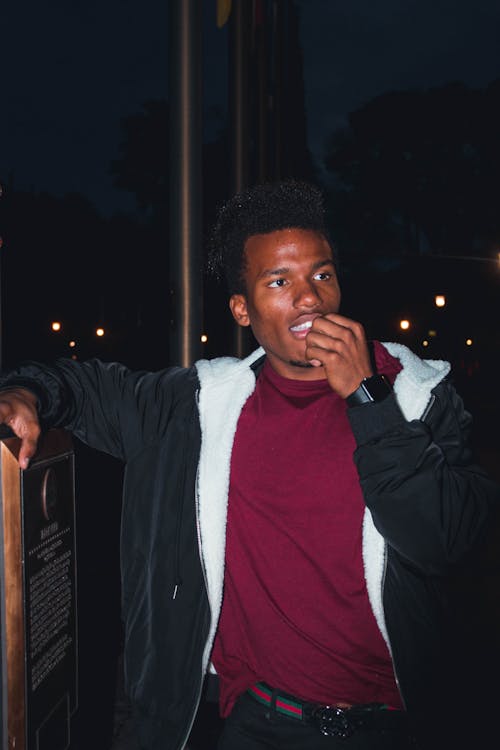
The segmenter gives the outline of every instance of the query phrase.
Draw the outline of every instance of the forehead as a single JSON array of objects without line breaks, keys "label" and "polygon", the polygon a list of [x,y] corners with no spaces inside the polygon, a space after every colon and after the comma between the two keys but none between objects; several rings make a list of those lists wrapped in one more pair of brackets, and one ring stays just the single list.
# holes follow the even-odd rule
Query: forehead
[{"label": "forehead", "polygon": [[245,241],[245,262],[247,270],[251,268],[257,271],[261,267],[271,267],[285,259],[289,262],[300,263],[316,263],[320,260],[333,261],[333,253],[330,245],[323,235],[313,230],[290,228],[263,234],[252,235]]}]

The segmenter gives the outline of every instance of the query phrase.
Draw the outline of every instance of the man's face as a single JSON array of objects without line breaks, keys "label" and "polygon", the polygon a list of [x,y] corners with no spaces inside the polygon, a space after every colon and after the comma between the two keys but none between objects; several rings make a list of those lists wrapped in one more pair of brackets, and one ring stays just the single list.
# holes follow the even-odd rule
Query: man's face
[{"label": "man's face", "polygon": [[237,323],[243,326],[251,326],[256,339],[266,352],[270,363],[277,372],[287,378],[307,380],[325,378],[323,367],[311,367],[305,356],[306,345],[305,340],[311,323],[316,317],[338,312],[341,297],[330,245],[322,236],[311,230],[295,229],[286,229],[250,237],[245,244],[246,264],[245,275],[246,295],[233,295],[230,300],[230,308]]}]

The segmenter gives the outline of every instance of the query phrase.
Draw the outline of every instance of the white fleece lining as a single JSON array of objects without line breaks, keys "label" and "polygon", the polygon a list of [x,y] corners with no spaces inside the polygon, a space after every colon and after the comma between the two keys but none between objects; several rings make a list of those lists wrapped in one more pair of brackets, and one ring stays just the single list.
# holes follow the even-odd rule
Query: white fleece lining
[{"label": "white fleece lining", "polygon": [[[225,552],[225,536],[231,455],[238,419],[244,404],[255,388],[255,375],[249,366],[264,354],[264,350],[259,348],[244,360],[226,357],[213,360],[202,360],[196,363],[200,386],[198,406],[202,439],[197,480],[197,500],[200,543],[211,613],[211,624],[203,659],[203,671],[208,665],[222,604]],[[404,369],[395,377],[394,390],[399,406],[407,420],[417,419],[422,416],[431,398],[431,390],[450,372],[449,362],[422,360],[402,344],[394,343],[383,343],[389,353],[400,360]],[[385,541],[375,527],[370,513],[368,509],[364,513],[362,555],[368,596],[376,620],[382,635],[390,650],[382,603],[382,586],[385,562]]]},{"label": "white fleece lining", "polygon": [[203,657],[203,671],[207,668],[220,613],[222,601],[225,554],[225,535],[231,454],[237,423],[244,404],[255,388],[255,375],[249,366],[265,353],[259,348],[245,360],[222,358],[209,361],[203,360],[196,363],[200,386],[198,405],[202,438],[197,480],[197,497],[200,541],[211,613],[211,626]]},{"label": "white fleece lining", "polygon": [[366,585],[369,600],[376,622],[390,652],[391,650],[382,603],[382,584],[384,573],[386,552],[384,539],[374,525],[370,511],[366,508],[364,513],[363,522],[362,553]]}]

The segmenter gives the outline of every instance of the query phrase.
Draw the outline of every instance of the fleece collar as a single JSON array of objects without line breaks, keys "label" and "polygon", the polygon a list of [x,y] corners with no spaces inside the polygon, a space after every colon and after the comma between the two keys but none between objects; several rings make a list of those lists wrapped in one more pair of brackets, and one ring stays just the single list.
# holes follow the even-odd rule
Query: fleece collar
[{"label": "fleece collar", "polygon": [[[204,654],[203,669],[207,668],[222,604],[225,548],[225,533],[232,447],[239,417],[244,404],[255,388],[255,375],[251,366],[266,353],[261,347],[244,359],[226,357],[210,360],[201,360],[195,364],[200,384],[198,403],[201,432],[202,437],[197,479],[197,501],[200,545],[211,612],[211,627]],[[431,400],[431,390],[449,373],[450,365],[442,361],[422,360],[400,343],[383,344],[392,356],[398,358],[403,366],[394,383],[394,390],[400,407],[407,421],[421,417]],[[384,540],[374,526],[368,509],[363,521],[363,558],[369,599],[381,632],[389,646],[381,599],[382,582],[385,554]]]},{"label": "fleece collar", "polygon": [[384,343],[383,345],[388,351],[390,355],[400,360],[403,368],[398,374],[394,383],[394,391],[399,405],[403,414],[408,421],[421,418],[430,402],[432,389],[450,373],[450,362],[438,360],[422,360],[404,345],[397,343]]}]

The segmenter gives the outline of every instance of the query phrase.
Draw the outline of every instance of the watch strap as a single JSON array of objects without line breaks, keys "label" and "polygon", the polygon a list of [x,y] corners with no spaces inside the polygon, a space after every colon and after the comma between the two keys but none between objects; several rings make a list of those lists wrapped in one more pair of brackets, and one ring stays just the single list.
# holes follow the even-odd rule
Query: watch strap
[{"label": "watch strap", "polygon": [[346,398],[346,402],[349,408],[362,405],[368,403],[378,402],[384,400],[392,391],[392,387],[390,382],[386,376],[381,374],[377,374],[364,379],[356,390]]}]

